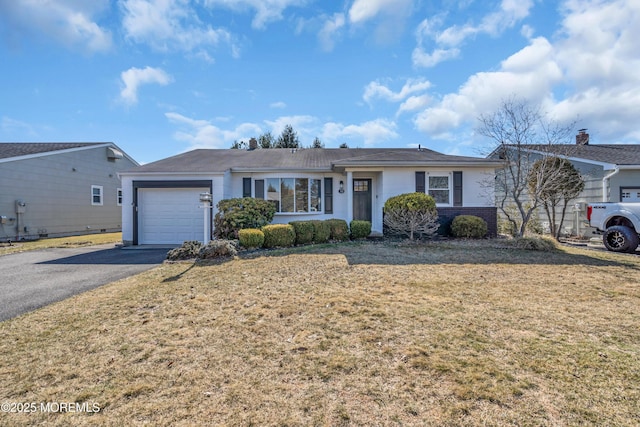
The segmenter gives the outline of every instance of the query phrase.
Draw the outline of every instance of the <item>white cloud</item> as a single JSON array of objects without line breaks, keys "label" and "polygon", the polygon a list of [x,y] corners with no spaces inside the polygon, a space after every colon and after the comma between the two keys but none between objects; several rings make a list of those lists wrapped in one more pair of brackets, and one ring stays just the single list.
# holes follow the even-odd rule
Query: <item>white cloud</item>
[{"label": "white cloud", "polygon": [[329,142],[333,142],[339,144],[345,142],[352,148],[356,147],[360,141],[366,146],[371,146],[382,143],[400,137],[396,131],[396,123],[385,119],[377,119],[372,121],[368,121],[358,125],[345,125],[341,123],[330,122],[323,125],[321,140]]},{"label": "white cloud", "polygon": [[255,11],[255,15],[252,21],[252,27],[256,29],[264,29],[268,23],[278,21],[282,19],[284,10],[290,7],[303,5],[307,2],[304,0],[205,0],[204,3],[209,7],[223,6],[233,10],[240,11],[250,9]]},{"label": "white cloud", "polygon": [[516,94],[519,98],[523,98],[535,103],[540,103],[552,96],[553,85],[562,82],[562,71],[555,61],[553,47],[546,39],[540,37],[533,40],[530,45],[503,61],[500,70],[493,72],[484,72],[473,75],[463,84],[458,92],[445,95],[438,104],[425,110],[417,115],[414,122],[417,128],[436,138],[448,138],[454,129],[466,122],[472,122],[482,113],[494,110],[502,100]]},{"label": "white cloud", "polygon": [[262,133],[260,127],[251,123],[243,123],[230,130],[224,130],[212,124],[212,121],[193,119],[174,112],[169,112],[164,114],[170,122],[180,127],[173,135],[176,140],[189,143],[189,149],[204,148],[230,148],[234,141],[247,141],[251,138]]},{"label": "white cloud", "polygon": [[428,105],[431,101],[431,96],[424,94],[426,95],[415,96],[411,96],[406,99],[400,106],[396,115],[399,115],[405,112],[411,112],[420,110]]},{"label": "white cloud", "polygon": [[341,13],[335,13],[332,17],[327,18],[322,28],[318,34],[318,38],[322,49],[327,52],[332,51],[335,45],[336,41],[340,34],[340,30],[345,26],[345,16]]},{"label": "white cloud", "polygon": [[161,69],[147,66],[143,69],[133,67],[121,73],[121,79],[124,86],[121,91],[120,98],[128,105],[136,104],[138,100],[137,93],[140,86],[146,84],[152,84],[167,85],[172,81],[172,77]]},{"label": "white cloud", "polygon": [[431,87],[431,83],[424,79],[408,79],[399,92],[394,92],[390,89],[377,81],[369,83],[365,88],[365,92],[363,96],[364,100],[369,103],[375,98],[380,98],[392,102],[399,102],[411,95],[417,92],[421,92],[425,91]]},{"label": "white cloud", "polygon": [[212,59],[206,49],[208,47],[215,47],[223,43],[230,45],[234,56],[238,55],[238,48],[233,42],[231,34],[223,29],[215,29],[208,25],[203,24],[199,19],[196,11],[187,0],[121,0],[120,4],[124,15],[122,23],[127,38],[137,43],[144,43],[159,51],[180,51],[189,52],[197,50],[195,55],[211,63]]},{"label": "white cloud", "polygon": [[401,11],[406,11],[413,4],[413,0],[355,0],[349,10],[349,19],[351,23],[358,24],[372,19],[381,14],[395,14]]},{"label": "white cloud", "polygon": [[515,96],[541,106],[551,119],[566,123],[578,120],[578,126],[586,127],[599,138],[598,142],[638,141],[640,134],[637,127],[637,113],[640,109],[640,54],[636,44],[640,37],[640,3],[620,0],[608,2],[583,2],[569,0],[563,3],[564,19],[553,43],[544,37],[530,39],[528,45],[504,60],[497,71],[477,73],[469,77],[457,92],[444,95],[441,99],[416,115],[414,121],[416,128],[435,138],[450,138],[458,129],[477,126],[477,116],[494,111],[504,99]]},{"label": "white cloud", "polygon": [[0,121],[0,131],[9,137],[14,137],[11,135],[17,134],[21,135],[25,134],[29,136],[33,137],[37,135],[35,128],[31,124],[15,119],[5,116],[3,116]]},{"label": "white cloud", "polygon": [[286,108],[286,103],[285,103],[281,101],[277,101],[279,102],[274,102],[270,104],[270,108],[272,108],[281,109]]},{"label": "white cloud", "polygon": [[18,42],[26,35],[42,35],[64,45],[69,48],[83,50],[90,53],[108,51],[112,46],[112,36],[110,31],[100,26],[94,19],[94,15],[98,15],[109,8],[109,1],[101,0],[89,2],[80,2],[72,0],[62,0],[54,1],[22,0],[20,1],[0,1],[0,23],[4,21],[8,34],[12,41]]},{"label": "white cloud", "polygon": [[[444,14],[423,20],[416,30],[417,45],[413,52],[412,57],[414,66],[427,68],[432,67],[441,62],[458,57],[461,53],[460,48],[466,40],[479,34],[488,34],[492,36],[497,36],[515,25],[529,15],[530,10],[534,4],[533,0],[503,0],[498,10],[484,16],[478,24],[453,25],[441,31],[437,30],[444,24]],[[435,45],[430,52],[424,45],[430,46]]]}]

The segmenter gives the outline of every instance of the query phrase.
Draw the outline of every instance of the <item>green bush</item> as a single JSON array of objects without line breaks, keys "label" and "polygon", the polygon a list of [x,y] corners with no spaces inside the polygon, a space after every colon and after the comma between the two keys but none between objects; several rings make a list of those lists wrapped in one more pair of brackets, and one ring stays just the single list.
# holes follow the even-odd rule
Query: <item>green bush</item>
[{"label": "green bush", "polygon": [[307,244],[312,242],[314,237],[314,224],[310,221],[293,221],[289,223],[293,228],[295,233],[295,244],[300,245]]},{"label": "green bush", "polygon": [[273,224],[262,227],[262,230],[264,234],[264,242],[263,247],[267,248],[282,247],[288,247],[293,246],[295,239],[295,232],[292,226],[288,224]]},{"label": "green bush", "polygon": [[263,246],[265,238],[264,233],[260,229],[248,228],[246,229],[242,229],[238,231],[238,236],[240,244],[243,247],[251,249],[252,248],[259,248]]},{"label": "green bush", "polygon": [[415,235],[432,235],[437,231],[439,226],[435,200],[430,196],[424,193],[417,192],[403,194],[389,198],[385,203],[384,208],[384,224],[392,234],[400,234],[408,236],[412,241]]},{"label": "green bush", "polygon": [[344,241],[349,239],[349,230],[348,225],[346,221],[341,219],[329,219],[325,221],[329,226],[330,230],[330,240],[339,241]]},{"label": "green bush", "polygon": [[365,238],[369,236],[371,232],[371,222],[367,221],[359,220],[352,220],[350,224],[351,238],[354,239],[358,239]]},{"label": "green bush", "polygon": [[548,252],[552,252],[557,250],[557,242],[554,240],[546,238],[528,237],[522,237],[514,239],[514,246],[520,249],[537,251]]},{"label": "green bush", "polygon": [[212,259],[228,257],[232,257],[237,255],[236,243],[233,241],[222,239],[218,240],[212,240],[206,245],[201,247],[200,252],[199,250],[198,258],[203,259]]},{"label": "green bush", "polygon": [[201,242],[197,241],[185,241],[180,247],[170,250],[167,254],[167,260],[181,260],[194,259],[198,257],[200,250],[203,246]]},{"label": "green bush", "polygon": [[314,220],[310,221],[313,225],[313,243],[325,243],[329,241],[331,231],[330,226],[325,221],[319,220]]},{"label": "green bush", "polygon": [[246,197],[221,200],[217,205],[217,212],[214,218],[214,235],[220,239],[234,239],[238,238],[238,230],[248,228],[259,228],[269,224],[272,220],[275,213],[275,206],[272,202],[265,200]]},{"label": "green bush", "polygon": [[488,227],[486,221],[479,217],[471,215],[459,215],[454,218],[451,224],[451,230],[454,237],[471,238],[482,238],[488,233]]}]

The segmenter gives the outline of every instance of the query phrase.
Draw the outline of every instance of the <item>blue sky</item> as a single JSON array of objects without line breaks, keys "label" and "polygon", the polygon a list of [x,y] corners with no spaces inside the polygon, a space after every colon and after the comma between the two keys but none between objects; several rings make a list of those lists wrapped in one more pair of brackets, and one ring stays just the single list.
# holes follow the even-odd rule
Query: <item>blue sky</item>
[{"label": "blue sky", "polygon": [[270,131],[275,137],[290,123],[306,146],[317,136],[328,148],[346,143],[351,147],[427,147],[447,154],[478,155],[490,143],[475,133],[480,114],[493,112],[503,100],[515,96],[540,106],[549,118],[589,129],[592,143],[640,143],[640,77],[640,1],[459,0],[353,0],[342,1],[296,0],[0,0],[0,142],[113,141],[142,164],[196,148],[228,148],[234,143]]}]

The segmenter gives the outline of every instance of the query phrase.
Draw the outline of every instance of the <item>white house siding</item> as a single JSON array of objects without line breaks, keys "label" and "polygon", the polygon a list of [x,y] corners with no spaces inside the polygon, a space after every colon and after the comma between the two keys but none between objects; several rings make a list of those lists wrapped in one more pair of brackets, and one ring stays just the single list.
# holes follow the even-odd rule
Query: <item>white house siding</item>
[{"label": "white house siding", "polygon": [[[22,200],[26,203],[25,212],[19,216],[20,224],[16,220],[0,226],[0,239],[35,238],[42,236],[50,237],[91,233],[121,231],[121,207],[117,203],[117,189],[123,187],[117,175],[119,171],[132,168],[136,165],[126,157],[113,161],[107,159],[106,145],[58,153],[54,153],[0,163],[0,214],[12,218],[17,218],[15,201]],[[102,205],[92,205],[91,185],[102,186]]]}]

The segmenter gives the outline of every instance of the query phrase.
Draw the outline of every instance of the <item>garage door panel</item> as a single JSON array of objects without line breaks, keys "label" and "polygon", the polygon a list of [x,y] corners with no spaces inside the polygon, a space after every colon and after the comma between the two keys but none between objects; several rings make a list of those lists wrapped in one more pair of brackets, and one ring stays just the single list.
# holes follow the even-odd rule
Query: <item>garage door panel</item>
[{"label": "garage door panel", "polygon": [[138,189],[138,228],[139,244],[180,244],[187,240],[198,240],[202,241],[204,224],[203,211],[198,202],[200,193],[210,190],[206,188],[155,188],[145,189]]}]

